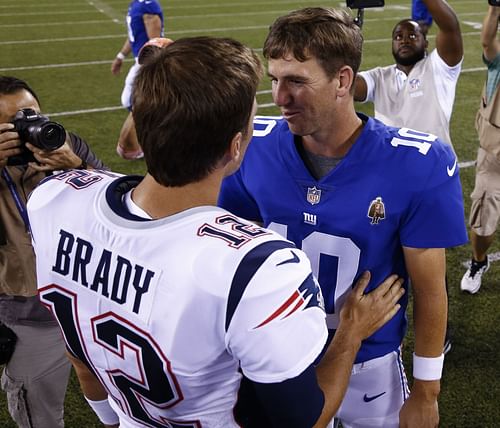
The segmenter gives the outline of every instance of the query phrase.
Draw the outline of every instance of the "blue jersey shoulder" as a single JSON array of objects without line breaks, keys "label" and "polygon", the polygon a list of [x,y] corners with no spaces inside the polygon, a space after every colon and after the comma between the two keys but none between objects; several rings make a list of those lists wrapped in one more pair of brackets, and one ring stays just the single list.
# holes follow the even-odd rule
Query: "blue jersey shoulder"
[{"label": "blue jersey shoulder", "polygon": [[160,4],[155,0],[134,0],[129,4],[128,13],[126,19],[129,41],[131,45],[134,57],[136,58],[141,48],[149,39],[143,19],[144,14],[159,15],[162,23],[162,36],[163,34],[163,13]]}]

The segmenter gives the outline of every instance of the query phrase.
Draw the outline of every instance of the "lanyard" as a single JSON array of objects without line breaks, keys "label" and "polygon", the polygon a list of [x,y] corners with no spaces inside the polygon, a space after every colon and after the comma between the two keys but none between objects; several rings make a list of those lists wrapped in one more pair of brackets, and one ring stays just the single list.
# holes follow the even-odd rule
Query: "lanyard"
[{"label": "lanyard", "polygon": [[13,198],[20,215],[25,225],[27,231],[29,231],[29,221],[25,204],[23,202],[18,192],[15,184],[5,167],[2,170],[1,174],[8,186],[10,192]]}]

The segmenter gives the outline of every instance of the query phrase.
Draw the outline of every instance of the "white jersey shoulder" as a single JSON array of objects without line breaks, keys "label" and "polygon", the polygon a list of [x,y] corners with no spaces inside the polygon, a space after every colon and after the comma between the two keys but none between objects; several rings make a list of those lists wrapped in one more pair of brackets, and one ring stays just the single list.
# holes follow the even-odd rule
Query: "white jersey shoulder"
[{"label": "white jersey shoulder", "polygon": [[146,221],[124,214],[120,205],[120,188],[126,187],[127,176],[117,180],[89,172],[89,191],[79,191],[60,177],[50,180],[35,191],[28,205],[37,257],[38,281],[42,302],[51,308],[62,326],[69,349],[92,367],[110,393],[112,405],[120,415],[122,426],[155,426],[162,421],[179,422],[183,426],[236,427],[232,413],[240,381],[239,366],[250,379],[260,382],[279,382],[298,375],[315,360],[326,340],[326,329],[319,286],[312,276],[309,260],[302,252],[273,232],[256,226],[215,207],[198,207],[164,219]]}]

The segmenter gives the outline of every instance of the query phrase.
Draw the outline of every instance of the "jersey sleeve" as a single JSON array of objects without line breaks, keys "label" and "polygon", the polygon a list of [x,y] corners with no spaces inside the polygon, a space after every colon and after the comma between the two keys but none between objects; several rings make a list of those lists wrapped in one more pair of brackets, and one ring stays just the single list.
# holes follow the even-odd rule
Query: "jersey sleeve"
[{"label": "jersey sleeve", "polygon": [[451,147],[444,143],[438,142],[437,148],[439,152],[433,165],[429,170],[428,176],[424,180],[424,185],[416,191],[401,229],[402,246],[418,248],[447,248],[465,244],[467,240],[466,224],[464,212],[462,188],[460,181],[458,161]]},{"label": "jersey sleeve", "polygon": [[262,223],[262,218],[258,206],[256,202],[247,190],[243,181],[241,173],[241,168],[233,174],[227,177],[223,180],[218,200],[218,205],[230,212],[250,221]]},{"label": "jersey sleeve", "polygon": [[311,271],[310,263],[304,253],[293,246],[288,246],[275,249],[273,243],[255,247],[242,261],[233,280],[231,296],[235,294],[233,290],[240,290],[241,298],[230,320],[226,335],[227,348],[240,362],[240,366],[244,375],[253,381],[263,383],[281,382],[298,376],[315,360],[323,348],[327,337],[327,332],[323,302],[319,286]]},{"label": "jersey sleeve", "polygon": [[162,10],[160,4],[156,1],[146,1],[141,4],[141,10],[142,14],[158,15],[162,15]]}]

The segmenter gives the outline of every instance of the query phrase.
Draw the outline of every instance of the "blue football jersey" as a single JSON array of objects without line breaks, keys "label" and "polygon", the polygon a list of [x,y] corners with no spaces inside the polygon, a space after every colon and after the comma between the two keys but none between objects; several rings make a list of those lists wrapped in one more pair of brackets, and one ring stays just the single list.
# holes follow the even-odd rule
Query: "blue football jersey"
[{"label": "blue football jersey", "polygon": [[[393,272],[405,277],[405,288],[409,287],[402,247],[427,248],[447,248],[467,243],[462,194],[456,157],[450,146],[438,140],[436,136],[404,128],[399,129],[386,126],[377,120],[359,115],[366,122],[361,134],[346,156],[330,173],[318,180],[313,177],[302,160],[286,121],[280,118],[257,116],[254,123],[254,134],[240,169],[234,174],[224,180],[219,200],[220,206],[244,218],[260,222],[291,240],[309,256],[313,271],[320,283],[325,301],[329,329],[335,329],[338,324],[338,312],[353,284],[363,271],[369,270],[372,274],[368,290],[374,288]],[[394,318],[364,342],[356,360],[361,362],[384,355],[398,348],[406,331],[405,311],[409,297],[407,292],[401,302],[402,308]]]},{"label": "blue football jersey", "polygon": [[149,39],[143,19],[144,14],[159,15],[162,23],[162,32],[161,36],[163,37],[163,24],[164,20],[161,6],[157,0],[133,0],[129,5],[126,21],[128,32],[128,38],[131,45],[134,57],[137,57],[141,48]]}]

